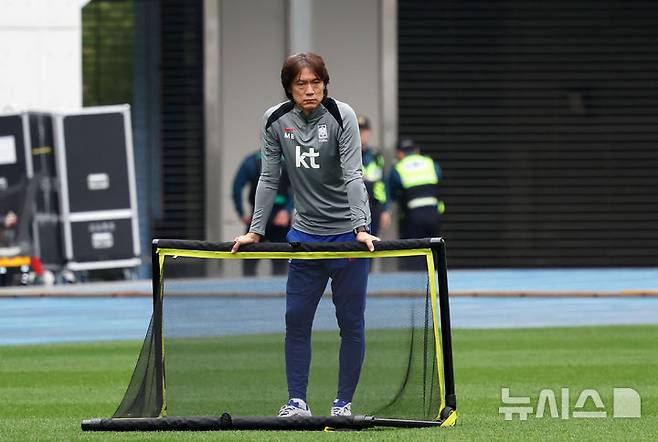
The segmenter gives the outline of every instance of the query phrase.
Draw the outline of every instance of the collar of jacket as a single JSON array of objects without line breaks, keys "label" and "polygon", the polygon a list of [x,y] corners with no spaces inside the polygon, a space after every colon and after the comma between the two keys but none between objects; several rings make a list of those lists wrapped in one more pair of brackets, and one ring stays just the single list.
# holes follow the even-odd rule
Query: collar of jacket
[{"label": "collar of jacket", "polygon": [[315,110],[307,117],[301,109],[295,105],[293,109],[293,113],[303,120],[309,123],[319,120],[327,111],[327,110],[321,102]]}]

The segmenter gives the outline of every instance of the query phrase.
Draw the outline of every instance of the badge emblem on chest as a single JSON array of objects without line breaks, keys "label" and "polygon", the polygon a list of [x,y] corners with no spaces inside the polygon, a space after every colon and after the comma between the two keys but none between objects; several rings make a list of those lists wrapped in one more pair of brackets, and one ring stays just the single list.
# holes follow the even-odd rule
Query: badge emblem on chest
[{"label": "badge emblem on chest", "polygon": [[325,124],[321,124],[317,126],[318,130],[318,138],[320,142],[327,142],[328,140],[328,134],[327,125]]}]

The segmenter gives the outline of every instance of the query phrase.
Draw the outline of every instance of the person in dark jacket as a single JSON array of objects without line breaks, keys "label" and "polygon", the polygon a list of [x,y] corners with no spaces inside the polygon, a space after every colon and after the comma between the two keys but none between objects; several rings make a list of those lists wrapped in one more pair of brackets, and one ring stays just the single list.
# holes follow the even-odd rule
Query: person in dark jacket
[{"label": "person in dark jacket", "polygon": [[10,247],[14,245],[15,237],[16,232],[14,232],[18,222],[18,218],[15,212],[10,210],[4,215],[0,215],[0,247]]},{"label": "person in dark jacket", "polygon": [[[247,232],[251,224],[256,190],[261,171],[261,152],[257,151],[247,156],[242,162],[233,180],[232,198],[235,210],[245,227]],[[271,214],[268,219],[263,241],[276,242],[286,242],[286,235],[290,227],[291,214],[293,202],[287,174],[284,168]],[[272,274],[277,275],[283,275],[287,273],[288,264],[285,260],[275,259],[272,263]],[[248,259],[243,261],[243,275],[248,276],[254,276],[257,270],[258,260]],[[249,190],[248,197],[249,207],[245,210],[243,202],[243,191],[246,186]]]}]

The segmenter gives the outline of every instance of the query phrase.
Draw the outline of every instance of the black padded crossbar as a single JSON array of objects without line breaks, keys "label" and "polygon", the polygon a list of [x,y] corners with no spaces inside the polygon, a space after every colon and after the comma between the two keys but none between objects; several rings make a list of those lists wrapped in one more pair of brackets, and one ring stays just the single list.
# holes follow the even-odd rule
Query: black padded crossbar
[{"label": "black padded crossbar", "polygon": [[82,431],[211,431],[246,430],[321,431],[327,429],[352,429],[356,430],[380,426],[408,428],[437,427],[441,425],[441,421],[431,421],[396,419],[382,419],[371,416],[296,416],[285,418],[267,416],[233,417],[225,413],[221,416],[201,416],[179,417],[149,418],[121,418],[84,420],[81,424]]},{"label": "black padded crossbar", "polygon": [[[358,242],[328,242],[280,243],[266,242],[262,243],[244,245],[239,250],[243,252],[333,252],[358,251],[368,251],[366,244]],[[162,249],[177,249],[227,252],[231,250],[234,242],[212,242],[189,240],[155,239],[152,246]],[[391,250],[403,250],[427,248],[436,248],[443,243],[443,238],[427,238],[423,239],[410,239],[374,242],[376,251]]]}]

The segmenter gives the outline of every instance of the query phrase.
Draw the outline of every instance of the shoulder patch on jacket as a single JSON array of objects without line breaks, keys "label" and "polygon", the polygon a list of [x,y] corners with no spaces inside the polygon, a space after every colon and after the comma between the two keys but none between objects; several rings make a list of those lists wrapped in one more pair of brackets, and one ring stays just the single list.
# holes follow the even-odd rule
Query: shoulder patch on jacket
[{"label": "shoulder patch on jacket", "polygon": [[335,100],[329,97],[323,99],[322,103],[328,111],[335,119],[339,125],[341,129],[344,129],[343,124],[343,120],[340,114],[340,112],[336,103]]},{"label": "shoulder patch on jacket", "polygon": [[276,121],[281,117],[293,109],[294,105],[292,101],[287,101],[289,102],[284,103],[277,108],[270,116],[267,121],[265,128],[266,130]]}]

